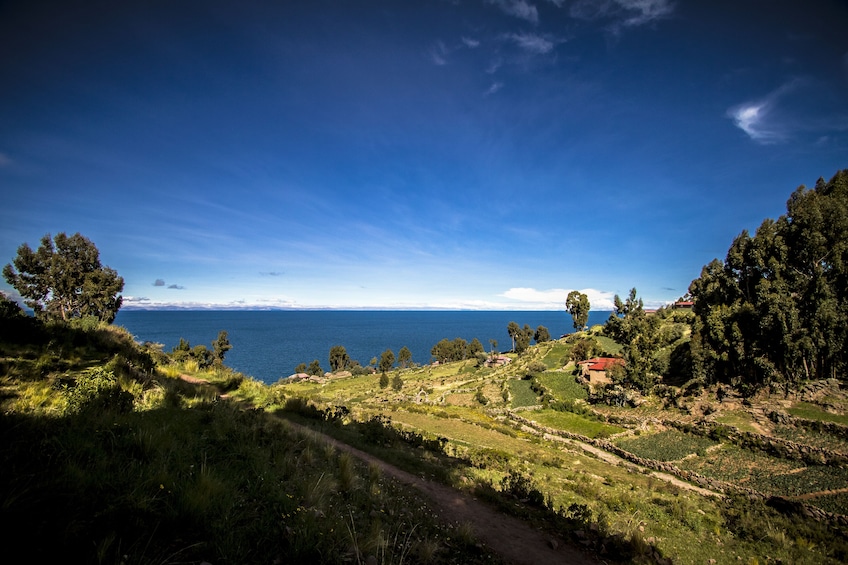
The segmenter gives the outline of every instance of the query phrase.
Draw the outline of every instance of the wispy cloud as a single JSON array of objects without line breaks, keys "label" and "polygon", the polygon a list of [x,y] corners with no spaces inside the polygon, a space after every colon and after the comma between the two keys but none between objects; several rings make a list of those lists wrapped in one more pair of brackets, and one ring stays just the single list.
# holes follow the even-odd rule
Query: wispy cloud
[{"label": "wispy cloud", "polygon": [[499,7],[505,13],[511,16],[525,20],[535,24],[538,23],[538,10],[534,5],[530,4],[524,0],[489,0],[489,2]]},{"label": "wispy cloud", "polygon": [[[523,303],[522,306],[532,306],[536,308],[565,309],[565,302],[571,289],[555,289],[539,290],[534,288],[520,287],[514,287],[498,295],[505,298]],[[593,310],[611,310],[614,308],[613,299],[615,293],[588,288],[579,291],[587,295]]]},{"label": "wispy cloud", "polygon": [[0,153],[0,168],[3,168],[11,165],[12,164],[12,160],[8,155],[4,153]]},{"label": "wispy cloud", "polygon": [[495,82],[490,86],[484,94],[486,96],[488,96],[494,94],[500,90],[504,85],[504,83],[500,82]]},{"label": "wispy cloud", "polygon": [[538,54],[545,54],[549,52],[555,47],[555,42],[541,35],[530,33],[513,33],[507,35],[507,38],[513,41],[522,49],[528,52]]},{"label": "wispy cloud", "polygon": [[480,41],[472,38],[462,37],[461,40],[467,47],[472,48],[476,48],[480,45]]},{"label": "wispy cloud", "polygon": [[795,89],[798,85],[798,81],[790,81],[770,93],[761,99],[740,104],[729,109],[726,114],[733,120],[734,124],[744,132],[753,140],[762,144],[771,144],[783,141],[786,137],[786,133],[778,120],[773,119],[774,111],[781,98]]},{"label": "wispy cloud", "polygon": [[670,16],[674,10],[674,3],[670,0],[578,0],[571,5],[569,12],[572,17],[579,19],[591,21],[602,19],[613,19],[610,29],[614,32],[618,32],[623,27],[639,27]]},{"label": "wispy cloud", "polygon": [[439,66],[447,65],[447,58],[449,51],[443,41],[437,40],[431,47],[429,51],[430,58],[433,63]]},{"label": "wispy cloud", "polygon": [[629,15],[624,18],[623,25],[630,27],[640,26],[669,16],[673,12],[674,6],[672,0],[615,0]]}]

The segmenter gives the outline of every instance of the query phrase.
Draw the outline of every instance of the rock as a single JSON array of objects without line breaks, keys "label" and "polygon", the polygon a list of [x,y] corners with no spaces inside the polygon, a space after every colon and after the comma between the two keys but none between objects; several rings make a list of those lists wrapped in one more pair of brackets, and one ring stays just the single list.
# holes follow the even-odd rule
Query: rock
[{"label": "rock", "polygon": [[558,549],[559,544],[557,540],[553,539],[549,539],[548,542],[549,547],[550,547],[555,550]]}]

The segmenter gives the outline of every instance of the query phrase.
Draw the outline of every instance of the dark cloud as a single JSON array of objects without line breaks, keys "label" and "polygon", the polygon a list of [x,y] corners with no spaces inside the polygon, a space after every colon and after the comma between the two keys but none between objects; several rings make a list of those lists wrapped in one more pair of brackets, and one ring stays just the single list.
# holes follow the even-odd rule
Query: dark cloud
[{"label": "dark cloud", "polygon": [[263,276],[268,276],[275,277],[282,276],[285,274],[282,272],[261,272],[260,275]]},{"label": "dark cloud", "polygon": [[165,281],[161,279],[156,279],[154,283],[153,282],[153,286],[160,287],[165,286]]},{"label": "dark cloud", "polygon": [[182,290],[186,287],[175,284],[171,284],[166,288],[171,289]]}]

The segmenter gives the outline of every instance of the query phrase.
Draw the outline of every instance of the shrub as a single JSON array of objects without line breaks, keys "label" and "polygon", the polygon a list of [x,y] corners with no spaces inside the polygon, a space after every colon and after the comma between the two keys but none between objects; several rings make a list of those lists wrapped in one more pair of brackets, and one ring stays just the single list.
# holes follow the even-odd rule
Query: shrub
[{"label": "shrub", "polygon": [[73,386],[66,388],[67,400],[67,411],[71,413],[90,414],[104,412],[126,413],[131,411],[134,399],[132,394],[122,389],[113,372],[98,367],[78,377]]}]

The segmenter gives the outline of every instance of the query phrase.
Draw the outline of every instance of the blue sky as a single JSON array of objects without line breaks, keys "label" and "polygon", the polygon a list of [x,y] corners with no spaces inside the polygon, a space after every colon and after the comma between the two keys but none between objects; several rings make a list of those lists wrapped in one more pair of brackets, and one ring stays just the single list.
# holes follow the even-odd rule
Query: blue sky
[{"label": "blue sky", "polygon": [[594,309],[610,309],[612,297],[635,287],[649,306],[678,299],[707,262],[724,256],[734,236],[784,212],[790,192],[848,166],[848,6],[841,1],[491,0],[248,2],[199,1],[51,2],[10,0],[0,7],[0,263],[11,262],[21,242],[36,246],[44,233],[81,233],[96,243],[103,261],[125,278],[124,306],[559,309],[572,288],[588,293]]}]

